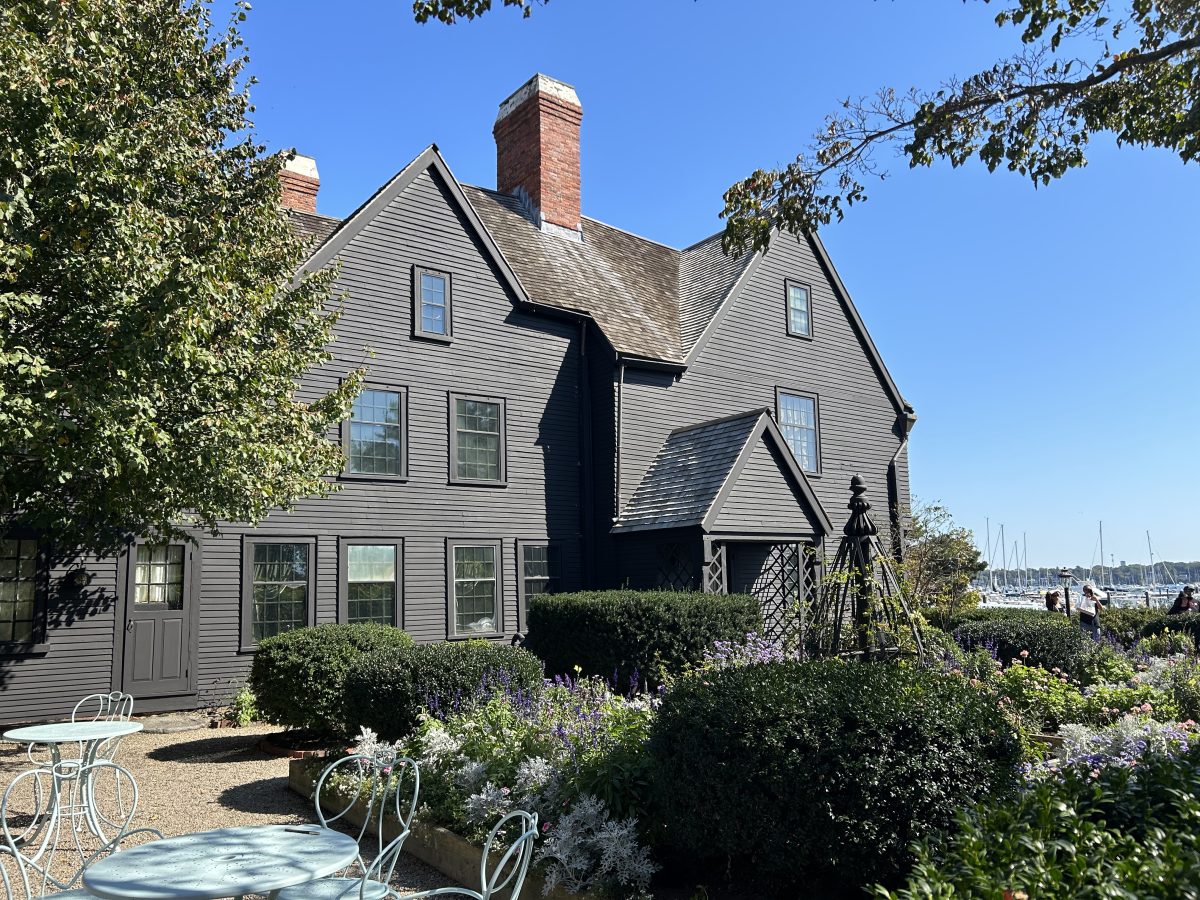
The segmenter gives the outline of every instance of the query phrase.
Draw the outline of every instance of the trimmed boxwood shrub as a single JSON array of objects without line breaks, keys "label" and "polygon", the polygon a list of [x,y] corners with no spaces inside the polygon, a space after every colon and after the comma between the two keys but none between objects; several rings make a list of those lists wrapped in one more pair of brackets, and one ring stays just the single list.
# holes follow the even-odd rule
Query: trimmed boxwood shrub
[{"label": "trimmed boxwood shrub", "polygon": [[1143,630],[1148,624],[1166,618],[1164,610],[1160,608],[1147,608],[1143,607],[1125,608],[1106,607],[1101,610],[1100,623],[1102,632],[1111,639],[1125,647],[1132,647],[1143,635]]},{"label": "trimmed boxwood shrub", "polygon": [[409,733],[417,723],[421,712],[469,703],[492,688],[535,691],[543,685],[543,669],[540,660],[523,649],[481,640],[470,640],[399,647],[364,655],[353,663],[345,680],[346,713],[352,728],[369,727],[386,740],[398,739]]},{"label": "trimmed boxwood shrub", "polygon": [[346,718],[343,704],[345,675],[352,662],[365,653],[385,648],[407,648],[413,645],[412,638],[401,629],[380,624],[323,624],[318,626],[295,629],[259,642],[249,677],[249,685],[255,696],[260,716],[268,722],[304,729],[323,735],[344,735],[351,724]]},{"label": "trimmed boxwood shrub", "polygon": [[1027,615],[1011,616],[989,620],[967,621],[957,626],[952,634],[964,649],[971,650],[984,647],[994,650],[1002,664],[1008,665],[1023,651],[1028,651],[1026,665],[1038,665],[1048,669],[1058,667],[1074,675],[1080,674],[1089,656],[1095,652],[1096,644],[1073,620],[1030,610]]},{"label": "trimmed boxwood shrub", "polygon": [[1200,840],[1195,823],[1200,820],[1200,747],[1176,759],[1146,754],[1136,767],[1108,765],[1094,775],[1090,766],[1069,770],[1061,778],[1041,782],[1017,797],[991,802],[965,813],[948,833],[924,841],[918,852],[918,863],[905,888],[897,893],[876,890],[875,897],[911,900],[919,898],[1027,896],[1041,900],[1071,900],[1078,897],[1124,897],[1195,898],[1199,896]]},{"label": "trimmed boxwood shrub", "polygon": [[693,592],[615,590],[542,596],[529,600],[525,646],[545,662],[548,675],[573,674],[577,665],[584,674],[616,679],[619,689],[634,680],[656,686],[660,671],[672,674],[701,661],[704,651],[718,641],[737,641],[762,627],[758,601],[749,595],[721,595]]},{"label": "trimmed boxwood shrub", "polygon": [[997,708],[994,697],[960,677],[921,667],[827,661],[804,663],[791,661],[734,668],[681,679],[667,693],[648,742],[657,776],[653,791],[653,838],[692,866],[703,865],[711,878],[724,875],[780,896],[832,896],[879,881],[894,882],[909,871],[909,843],[951,823],[957,809],[988,796],[1004,796],[1015,789],[1021,752],[1019,738]]}]

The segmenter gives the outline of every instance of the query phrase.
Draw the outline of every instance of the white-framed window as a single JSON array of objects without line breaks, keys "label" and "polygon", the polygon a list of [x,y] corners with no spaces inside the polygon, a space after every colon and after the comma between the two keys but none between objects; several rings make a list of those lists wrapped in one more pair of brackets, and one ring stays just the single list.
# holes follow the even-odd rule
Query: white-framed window
[{"label": "white-framed window", "polygon": [[820,472],[818,411],[817,396],[791,391],[779,390],[777,394],[777,419],[780,429],[801,469],[807,473],[816,474]]},{"label": "white-framed window", "polygon": [[787,330],[790,335],[808,338],[813,337],[812,320],[812,300],[810,287],[806,284],[789,279],[785,281],[785,288],[787,308]]},{"label": "white-framed window", "polygon": [[449,637],[468,637],[501,633],[501,542],[497,540],[476,541],[468,540],[450,540],[448,544],[448,565]]}]

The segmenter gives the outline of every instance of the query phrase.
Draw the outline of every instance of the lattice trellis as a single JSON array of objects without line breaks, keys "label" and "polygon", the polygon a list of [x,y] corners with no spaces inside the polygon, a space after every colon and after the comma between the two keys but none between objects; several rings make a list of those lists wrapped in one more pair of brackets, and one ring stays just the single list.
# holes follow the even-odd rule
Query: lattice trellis
[{"label": "lattice trellis", "polygon": [[659,558],[658,583],[660,588],[678,590],[682,591],[691,589],[693,581],[691,568],[687,555],[678,543],[666,543],[658,546]]},{"label": "lattice trellis", "polygon": [[711,557],[704,569],[704,589],[706,593],[723,594],[727,592],[727,579],[728,555],[726,546],[723,542],[712,546]]},{"label": "lattice trellis", "polygon": [[898,579],[879,540],[877,529],[868,513],[871,507],[865,498],[866,486],[862,478],[856,474],[851,481],[852,497],[848,505],[851,513],[835,558],[824,579],[804,644],[806,653],[815,656],[850,656],[862,659],[886,658],[908,653],[924,656],[919,628],[912,617]]},{"label": "lattice trellis", "polygon": [[802,637],[815,586],[815,569],[812,547],[796,543],[773,544],[762,567],[762,574],[754,589],[759,599],[763,622],[763,635],[779,646],[794,645]]}]

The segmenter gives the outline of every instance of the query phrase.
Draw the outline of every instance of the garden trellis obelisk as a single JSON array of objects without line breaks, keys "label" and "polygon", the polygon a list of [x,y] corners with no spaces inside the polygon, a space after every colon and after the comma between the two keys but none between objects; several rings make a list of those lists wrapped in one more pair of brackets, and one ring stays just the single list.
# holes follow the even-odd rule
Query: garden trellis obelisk
[{"label": "garden trellis obelisk", "polygon": [[807,648],[813,656],[849,656],[862,659],[877,659],[913,652],[921,658],[923,650],[919,629],[912,617],[898,578],[878,537],[878,530],[868,513],[872,505],[865,499],[866,484],[858,474],[850,482],[852,496],[848,506],[851,512],[835,557],[825,576],[813,615]]}]

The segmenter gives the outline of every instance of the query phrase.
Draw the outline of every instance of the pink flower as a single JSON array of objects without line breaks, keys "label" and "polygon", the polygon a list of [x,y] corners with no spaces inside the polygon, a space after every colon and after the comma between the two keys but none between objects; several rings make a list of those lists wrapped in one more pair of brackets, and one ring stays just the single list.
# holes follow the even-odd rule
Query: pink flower
[{"label": "pink flower", "polygon": [[507,796],[510,792],[510,788],[506,787],[502,787],[501,789],[501,793]]},{"label": "pink flower", "polygon": [[551,827],[549,822],[543,823],[541,831],[545,833],[549,831],[550,827]]},{"label": "pink flower", "polygon": [[1145,713],[1151,713],[1153,708],[1149,702],[1145,702],[1141,705],[1140,710]]},{"label": "pink flower", "polygon": [[1018,654],[1023,658],[1025,658],[1029,656],[1029,651],[1027,650],[1023,650]]}]

